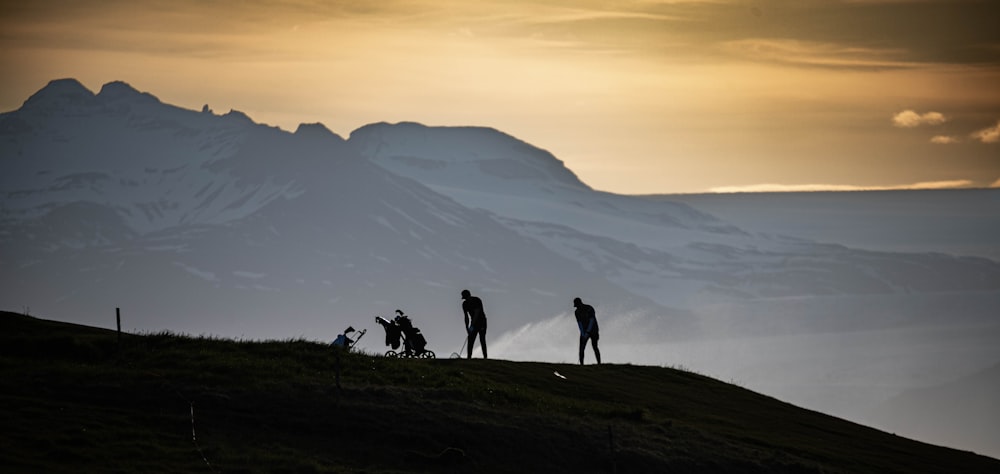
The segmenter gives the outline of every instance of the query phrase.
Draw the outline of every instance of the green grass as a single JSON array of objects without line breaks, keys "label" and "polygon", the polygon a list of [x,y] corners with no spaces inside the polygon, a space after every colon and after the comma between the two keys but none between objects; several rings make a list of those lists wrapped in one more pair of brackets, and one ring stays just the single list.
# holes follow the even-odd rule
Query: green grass
[{"label": "green grass", "polygon": [[354,353],[341,356],[341,389],[335,385],[335,355],[329,346],[302,340],[255,342],[168,334],[124,335],[119,346],[115,332],[0,312],[0,428],[0,469],[4,472],[291,472],[520,472],[1000,472],[1000,461],[966,452],[919,443],[797,407],[710,378],[675,369],[626,365],[587,366],[483,360],[401,360]]}]

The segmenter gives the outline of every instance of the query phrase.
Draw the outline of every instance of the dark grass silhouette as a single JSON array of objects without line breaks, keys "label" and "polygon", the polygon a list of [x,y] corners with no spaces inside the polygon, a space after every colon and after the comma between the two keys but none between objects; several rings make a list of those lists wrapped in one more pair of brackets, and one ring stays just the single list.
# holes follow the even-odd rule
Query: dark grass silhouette
[{"label": "dark grass silhouette", "polygon": [[341,357],[342,390],[334,386],[334,354],[328,345],[303,340],[243,341],[169,334],[124,335],[119,346],[115,332],[2,312],[0,316],[0,402],[0,455],[6,472],[758,472],[1000,472],[1000,460],[916,442],[797,407],[696,374],[666,368],[619,365],[585,366],[491,360],[404,360],[354,353]]}]

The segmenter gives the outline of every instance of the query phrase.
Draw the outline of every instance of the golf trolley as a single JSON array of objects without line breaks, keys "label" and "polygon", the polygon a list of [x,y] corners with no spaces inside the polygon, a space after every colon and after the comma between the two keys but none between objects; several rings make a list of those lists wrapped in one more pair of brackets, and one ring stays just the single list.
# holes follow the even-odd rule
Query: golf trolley
[{"label": "golf trolley", "polygon": [[[338,335],[336,339],[331,344],[332,346],[340,348],[349,352],[355,346],[366,333],[367,329],[362,329],[361,331],[357,331],[350,325],[342,334]],[[355,333],[357,334],[355,339],[351,339],[349,335],[351,333]]]},{"label": "golf trolley", "polygon": [[[376,315],[375,321],[384,328],[386,333],[385,344],[392,348],[385,353],[385,357],[418,358],[435,358],[435,352],[426,349],[426,340],[418,329],[413,326],[411,320],[400,310],[396,310],[397,316],[391,321]],[[402,343],[403,350],[397,351]]]}]

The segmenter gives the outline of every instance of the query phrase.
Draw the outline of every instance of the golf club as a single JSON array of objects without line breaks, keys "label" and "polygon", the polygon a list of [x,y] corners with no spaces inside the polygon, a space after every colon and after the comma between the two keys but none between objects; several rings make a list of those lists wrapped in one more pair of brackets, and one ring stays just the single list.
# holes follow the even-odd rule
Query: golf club
[{"label": "golf club", "polygon": [[450,357],[451,359],[461,358],[461,352],[463,352],[468,341],[468,337],[467,339],[466,337],[461,348],[458,352],[453,352]]}]

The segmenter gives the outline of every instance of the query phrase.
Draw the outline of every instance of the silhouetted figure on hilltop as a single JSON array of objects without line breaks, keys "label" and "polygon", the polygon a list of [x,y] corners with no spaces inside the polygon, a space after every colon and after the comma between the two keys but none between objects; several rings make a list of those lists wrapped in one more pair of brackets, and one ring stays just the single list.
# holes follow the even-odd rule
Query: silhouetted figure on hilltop
[{"label": "silhouetted figure on hilltop", "polygon": [[476,335],[478,334],[481,347],[484,359],[488,358],[486,341],[487,319],[481,299],[471,295],[470,291],[466,289],[461,294],[463,301],[462,307],[468,336],[467,345],[467,358],[471,360]]},{"label": "silhouetted figure on hilltop", "polygon": [[584,354],[587,341],[590,340],[596,357],[597,363],[601,364],[601,357],[598,345],[599,335],[599,329],[594,308],[590,305],[583,303],[581,299],[577,297],[573,301],[575,309],[575,315],[580,332],[579,353],[579,361],[580,365],[584,365]]}]

